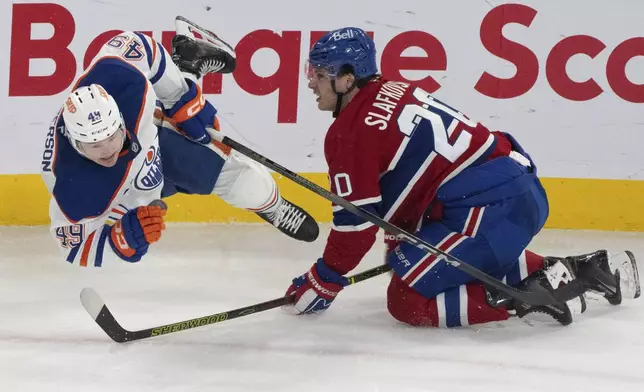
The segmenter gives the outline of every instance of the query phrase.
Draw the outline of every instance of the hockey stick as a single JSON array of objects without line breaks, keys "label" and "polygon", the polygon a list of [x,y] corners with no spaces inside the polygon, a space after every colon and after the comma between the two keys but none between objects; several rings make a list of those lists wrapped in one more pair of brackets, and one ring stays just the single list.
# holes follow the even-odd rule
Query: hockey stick
[{"label": "hockey stick", "polygon": [[[90,315],[112,340],[119,343],[133,341],[178,332],[185,330],[222,322],[287,305],[293,302],[293,296],[278,298],[265,302],[228,311],[197,318],[141,330],[132,331],[124,329],[116,320],[98,293],[91,288],[83,288],[80,294],[82,305]],[[349,277],[349,286],[384,273],[390,270],[389,265],[383,265],[365,271]]]},{"label": "hockey stick", "polygon": [[519,290],[508,285],[451,255],[423,240],[390,223],[362,208],[302,177],[243,145],[218,132],[211,131],[210,135],[215,139],[295,182],[352,213],[378,226],[387,232],[427,252],[443,258],[452,266],[473,277],[487,285],[520,301],[534,306],[550,305],[561,301],[549,292],[530,292]]}]

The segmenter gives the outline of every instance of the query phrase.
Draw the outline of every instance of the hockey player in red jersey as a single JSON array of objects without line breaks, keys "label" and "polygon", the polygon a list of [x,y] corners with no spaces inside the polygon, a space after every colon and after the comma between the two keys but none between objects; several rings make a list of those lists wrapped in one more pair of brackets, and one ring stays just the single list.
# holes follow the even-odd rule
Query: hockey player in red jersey
[{"label": "hockey player in red jersey", "polygon": [[[386,260],[394,272],[387,293],[388,310],[396,319],[412,325],[454,327],[507,319],[511,315],[523,316],[536,311],[545,312],[564,325],[571,323],[574,314],[585,311],[584,290],[590,289],[600,292],[614,305],[624,298],[637,298],[640,292],[636,263],[632,253],[624,251],[613,256],[602,250],[586,255],[564,258],[542,257],[526,250],[527,245],[543,226],[548,215],[547,196],[537,176],[537,168],[531,158],[511,135],[490,130],[437,99],[416,85],[382,78],[378,73],[374,43],[361,29],[349,27],[329,32],[312,47],[308,61],[308,86],[316,96],[319,110],[333,112],[335,120],[327,132],[324,146],[332,192],[348,200],[508,284],[526,290],[553,290],[576,279],[581,283],[579,297],[547,307],[530,306],[487,288],[440,258],[386,235],[389,247]],[[323,254],[307,273],[294,279],[286,294],[295,294],[294,308],[297,314],[325,311],[347,283],[344,275],[355,268],[374,243],[378,227],[335,205],[333,225]]]}]

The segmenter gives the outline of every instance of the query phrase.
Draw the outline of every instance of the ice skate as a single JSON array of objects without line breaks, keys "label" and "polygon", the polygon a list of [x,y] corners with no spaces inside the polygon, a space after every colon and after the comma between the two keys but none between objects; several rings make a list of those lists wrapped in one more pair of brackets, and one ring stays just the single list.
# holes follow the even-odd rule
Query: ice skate
[{"label": "ice skate", "polygon": [[[565,258],[570,264],[578,278],[586,284],[588,289],[600,294],[612,305],[620,305],[623,299],[634,299],[640,297],[641,291],[637,264],[633,253],[629,251],[620,252],[612,255],[605,250],[599,250],[592,253],[575,256],[570,256]],[[543,262],[546,267],[564,259],[556,257],[546,257]]]},{"label": "ice skate", "polygon": [[172,60],[182,72],[185,72],[193,75],[198,79],[209,73],[229,73],[235,70],[236,64],[236,58],[233,48],[214,33],[201,27],[190,21],[178,15],[175,21],[177,35],[172,40]]},{"label": "ice skate", "polygon": [[317,239],[319,232],[319,228],[315,219],[304,210],[296,205],[281,197],[276,207],[267,212],[259,212],[257,213],[261,218],[270,223],[282,232],[291,237],[301,241],[312,242]]},{"label": "ice skate", "polygon": [[[512,314],[521,318],[533,313],[540,313],[550,316],[564,326],[572,323],[575,315],[583,313],[586,309],[583,286],[571,285],[572,294],[568,293],[572,299],[545,306],[536,306],[524,303],[506,295],[490,289],[486,290],[488,303],[494,307],[504,307]],[[536,271],[519,283],[516,287],[521,290],[532,292],[546,292],[554,293],[556,289],[563,290],[576,279],[573,268],[567,260],[558,260],[545,269]]]}]

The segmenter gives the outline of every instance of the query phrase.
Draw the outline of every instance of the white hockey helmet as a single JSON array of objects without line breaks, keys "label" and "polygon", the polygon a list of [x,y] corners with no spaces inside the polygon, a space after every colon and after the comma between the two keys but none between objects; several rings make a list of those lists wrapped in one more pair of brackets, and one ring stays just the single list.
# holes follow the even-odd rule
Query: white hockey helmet
[{"label": "white hockey helmet", "polygon": [[122,116],[118,107],[113,97],[108,94],[103,87],[97,84],[92,84],[88,86],[81,87],[73,91],[68,97],[65,102],[63,110],[63,117],[67,131],[67,135],[70,140],[76,149],[78,147],[76,142],[92,143],[101,141],[107,139],[124,126]]}]

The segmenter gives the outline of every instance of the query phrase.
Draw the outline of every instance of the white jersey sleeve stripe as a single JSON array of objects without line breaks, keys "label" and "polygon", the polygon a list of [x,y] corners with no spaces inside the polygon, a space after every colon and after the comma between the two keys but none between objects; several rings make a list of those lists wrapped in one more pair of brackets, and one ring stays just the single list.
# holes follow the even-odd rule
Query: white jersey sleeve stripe
[{"label": "white jersey sleeve stripe", "polygon": [[[356,206],[364,206],[364,205],[380,203],[382,201],[382,197],[381,196],[377,196],[375,197],[368,198],[352,201],[351,203]],[[344,207],[337,205],[336,205],[332,207],[333,212],[337,212],[342,210],[345,208]]]},{"label": "white jersey sleeve stripe", "polygon": [[374,224],[370,222],[365,222],[365,223],[355,226],[338,226],[332,223],[332,229],[339,232],[353,232],[362,231],[374,226]]}]

